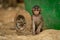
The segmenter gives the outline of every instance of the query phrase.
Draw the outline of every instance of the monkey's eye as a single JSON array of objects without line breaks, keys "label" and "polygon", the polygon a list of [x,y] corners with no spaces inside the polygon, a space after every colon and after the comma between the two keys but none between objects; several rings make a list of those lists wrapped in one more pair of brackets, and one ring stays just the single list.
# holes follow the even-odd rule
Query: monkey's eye
[{"label": "monkey's eye", "polygon": [[36,11],[40,11],[40,8],[34,8],[31,10]]},{"label": "monkey's eye", "polygon": [[33,11],[40,11],[40,9],[33,9]]}]

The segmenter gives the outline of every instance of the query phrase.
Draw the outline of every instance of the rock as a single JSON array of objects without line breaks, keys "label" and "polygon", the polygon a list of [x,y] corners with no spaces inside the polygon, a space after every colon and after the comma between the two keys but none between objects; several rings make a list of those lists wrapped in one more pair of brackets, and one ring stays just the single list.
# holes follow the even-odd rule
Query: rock
[{"label": "rock", "polygon": [[[0,31],[2,31],[5,32],[5,34],[10,35],[10,34],[13,35],[13,34],[16,34],[16,24],[15,24],[15,20],[18,15],[23,15],[25,17],[26,20],[26,27],[25,30],[23,34],[31,34],[30,31],[31,30],[30,28],[31,28],[31,17],[30,14],[26,11],[25,10],[18,7],[18,8],[15,9],[13,8],[13,9],[12,8],[9,8],[5,10],[5,9],[1,9],[1,11],[0,11]],[[18,8],[19,8],[19,9]]]},{"label": "rock", "polygon": [[[31,34],[31,17],[29,13],[23,9],[20,9],[17,14],[15,18],[17,18],[18,15],[20,15],[24,16],[26,22],[26,26],[23,32],[24,33],[20,33],[25,35],[26,34]],[[16,22],[16,19],[15,20]]]}]

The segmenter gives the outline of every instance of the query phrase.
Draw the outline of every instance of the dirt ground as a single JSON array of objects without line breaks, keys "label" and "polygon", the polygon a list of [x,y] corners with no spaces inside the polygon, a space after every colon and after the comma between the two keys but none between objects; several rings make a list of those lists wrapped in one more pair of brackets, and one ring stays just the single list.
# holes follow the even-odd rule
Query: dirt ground
[{"label": "dirt ground", "polygon": [[60,40],[60,30],[55,30],[49,29],[51,30],[46,30],[37,35],[33,35],[23,36],[12,35],[0,36],[0,40]]}]

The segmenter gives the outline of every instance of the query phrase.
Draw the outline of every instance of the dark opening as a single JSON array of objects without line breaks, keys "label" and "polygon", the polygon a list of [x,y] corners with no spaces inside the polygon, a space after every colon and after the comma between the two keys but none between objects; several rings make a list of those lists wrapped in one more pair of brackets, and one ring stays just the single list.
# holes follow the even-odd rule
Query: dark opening
[{"label": "dark opening", "polygon": [[26,20],[25,22],[25,17],[22,15],[18,15],[16,19],[16,28],[18,29],[25,28]]},{"label": "dark opening", "polygon": [[17,3],[20,3],[20,0],[17,0]]},{"label": "dark opening", "polygon": [[25,1],[23,0],[17,0],[17,3],[23,3]]},{"label": "dark opening", "polygon": [[20,15],[18,15],[16,20],[25,19],[24,16]]}]

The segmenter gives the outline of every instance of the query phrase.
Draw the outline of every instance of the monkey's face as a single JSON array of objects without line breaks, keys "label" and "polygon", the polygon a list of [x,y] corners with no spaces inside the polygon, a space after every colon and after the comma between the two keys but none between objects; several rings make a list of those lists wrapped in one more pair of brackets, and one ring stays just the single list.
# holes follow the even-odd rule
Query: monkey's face
[{"label": "monkey's face", "polygon": [[40,14],[40,9],[35,8],[37,9],[33,8],[33,12],[35,16],[36,14],[36,16]]},{"label": "monkey's face", "polygon": [[35,15],[38,15],[39,13],[39,11],[33,11]]}]

